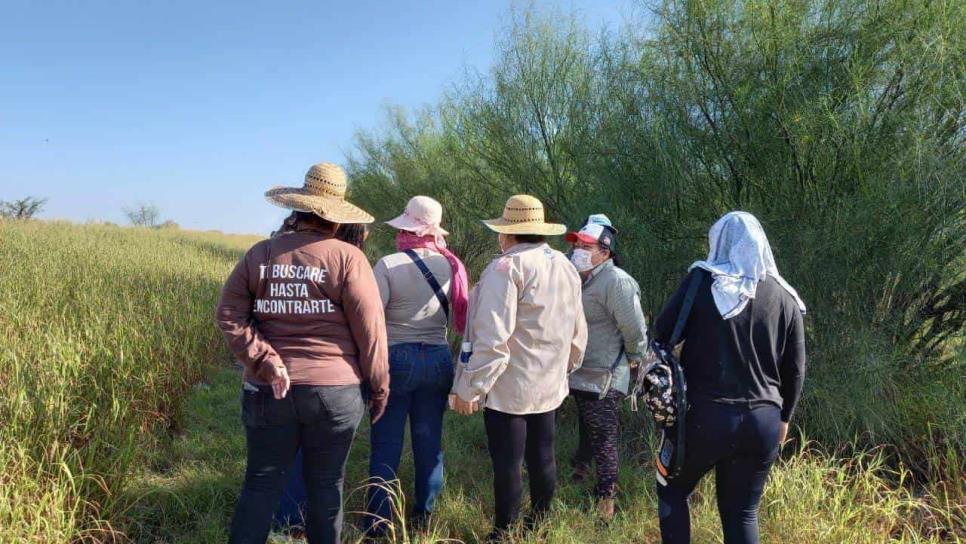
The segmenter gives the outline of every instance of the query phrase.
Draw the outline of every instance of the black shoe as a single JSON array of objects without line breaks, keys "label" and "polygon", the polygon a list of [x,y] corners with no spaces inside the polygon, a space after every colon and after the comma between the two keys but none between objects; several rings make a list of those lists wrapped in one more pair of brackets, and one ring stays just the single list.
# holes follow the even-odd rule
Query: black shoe
[{"label": "black shoe", "polygon": [[431,513],[425,512],[413,512],[408,519],[408,523],[409,527],[413,533],[425,534],[429,531],[432,520],[432,516]]},{"label": "black shoe", "polygon": [[384,541],[387,531],[387,526],[384,522],[383,523],[375,524],[368,529],[363,531],[363,544],[373,544]]},{"label": "black shoe", "polygon": [[590,466],[586,464],[581,464],[575,463],[573,466],[573,470],[571,476],[572,482],[578,484],[583,482],[587,479],[590,474]]},{"label": "black shoe", "polygon": [[547,517],[549,512],[545,509],[540,511],[531,511],[525,516],[522,523],[524,531],[529,533],[533,531],[544,522]]},{"label": "black shoe", "polygon": [[505,530],[494,528],[485,538],[482,542],[482,544],[501,544],[506,540],[507,534]]}]

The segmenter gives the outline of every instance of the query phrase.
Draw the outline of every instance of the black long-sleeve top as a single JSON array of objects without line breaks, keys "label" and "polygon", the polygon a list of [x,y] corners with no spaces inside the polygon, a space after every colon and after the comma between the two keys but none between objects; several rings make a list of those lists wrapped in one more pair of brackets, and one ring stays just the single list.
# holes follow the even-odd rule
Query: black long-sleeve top
[{"label": "black long-sleeve top", "polygon": [[684,280],[662,310],[654,325],[655,339],[665,344],[669,341],[692,274],[701,273],[702,279],[682,335],[684,343],[681,359],[690,399],[733,404],[773,403],[780,408],[782,421],[789,421],[800,398],[805,371],[805,347],[803,318],[795,299],[771,277],[759,282],[755,296],[740,314],[725,321],[717,309],[711,292],[712,278],[706,271],[695,269]]}]

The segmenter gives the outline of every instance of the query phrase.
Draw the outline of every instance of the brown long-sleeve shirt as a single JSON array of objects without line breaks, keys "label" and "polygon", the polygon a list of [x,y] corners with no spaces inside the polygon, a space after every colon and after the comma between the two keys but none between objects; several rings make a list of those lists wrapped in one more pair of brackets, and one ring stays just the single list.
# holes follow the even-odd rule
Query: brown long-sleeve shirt
[{"label": "brown long-sleeve shirt", "polygon": [[240,261],[225,283],[216,312],[216,320],[234,354],[245,365],[245,379],[260,383],[259,370],[262,365],[284,363],[293,384],[322,385],[345,385],[365,382],[369,384],[374,398],[381,399],[389,393],[387,338],[384,313],[377,285],[371,268],[363,253],[356,247],[333,238],[331,234],[299,226],[297,230],[256,243]]}]

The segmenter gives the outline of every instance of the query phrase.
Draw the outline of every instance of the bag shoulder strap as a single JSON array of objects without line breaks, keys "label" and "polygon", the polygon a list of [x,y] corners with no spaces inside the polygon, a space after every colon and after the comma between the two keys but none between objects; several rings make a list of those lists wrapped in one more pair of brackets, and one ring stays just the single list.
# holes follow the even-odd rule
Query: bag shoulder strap
[{"label": "bag shoulder strap", "polygon": [[696,269],[689,281],[688,287],[671,336],[668,347],[672,349],[680,342],[681,336],[697,294],[697,289],[702,280],[702,276],[701,269]]},{"label": "bag shoulder strap", "polygon": [[618,354],[613,364],[611,366],[609,371],[613,373],[619,366],[625,352],[624,348],[622,345]]},{"label": "bag shoulder strap", "polygon": [[403,251],[409,256],[420,271],[429,285],[433,290],[435,295],[439,301],[446,317],[449,318],[449,301],[440,284],[420,256],[413,249],[408,249]]}]

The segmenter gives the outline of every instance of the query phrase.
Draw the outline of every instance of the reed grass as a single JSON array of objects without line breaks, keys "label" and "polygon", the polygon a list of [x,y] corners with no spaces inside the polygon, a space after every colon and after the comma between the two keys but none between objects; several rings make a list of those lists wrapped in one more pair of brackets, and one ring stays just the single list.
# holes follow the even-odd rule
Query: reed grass
[{"label": "reed grass", "polygon": [[0,541],[65,542],[75,540],[103,540],[113,533],[115,499],[125,486],[130,469],[178,423],[172,418],[191,386],[226,358],[220,339],[212,330],[211,317],[219,288],[239,251],[247,242],[211,234],[174,232],[95,225],[4,221],[0,225],[0,365],[5,369],[0,380],[0,465],[4,468],[0,499]]}]

